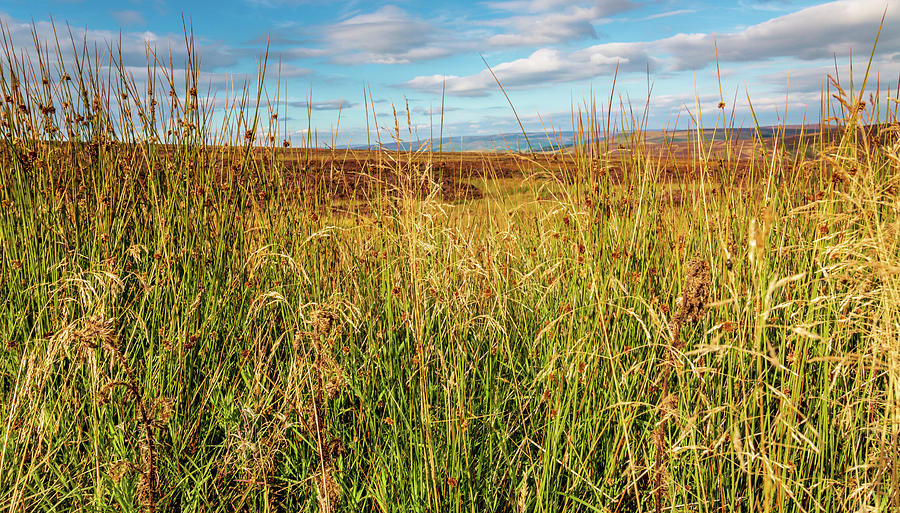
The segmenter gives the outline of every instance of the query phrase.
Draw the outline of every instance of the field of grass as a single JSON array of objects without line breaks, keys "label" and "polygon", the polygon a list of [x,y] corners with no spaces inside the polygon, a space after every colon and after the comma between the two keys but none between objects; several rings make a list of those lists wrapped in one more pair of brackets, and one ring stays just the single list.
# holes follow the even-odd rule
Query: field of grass
[{"label": "field of grass", "polygon": [[[373,151],[372,160],[387,163],[394,179],[374,178],[373,193],[350,211],[324,187],[284,177],[285,158],[303,164],[303,150],[284,150],[264,92],[251,87],[226,103],[216,124],[197,90],[202,81],[195,61],[181,84],[164,68],[149,67],[151,90],[125,75],[114,54],[32,50],[30,56],[6,45],[0,75],[0,508],[6,511],[637,511],[898,511],[900,506],[900,167],[896,103],[848,88],[825,105],[835,136],[810,138],[800,153],[776,145],[707,157],[700,129],[692,171],[675,180],[661,178],[668,160],[638,143],[627,153],[606,154],[598,145],[578,145],[553,167],[524,158],[517,177],[469,177],[483,196],[446,202],[430,155]],[[606,125],[590,118],[578,126]]]}]

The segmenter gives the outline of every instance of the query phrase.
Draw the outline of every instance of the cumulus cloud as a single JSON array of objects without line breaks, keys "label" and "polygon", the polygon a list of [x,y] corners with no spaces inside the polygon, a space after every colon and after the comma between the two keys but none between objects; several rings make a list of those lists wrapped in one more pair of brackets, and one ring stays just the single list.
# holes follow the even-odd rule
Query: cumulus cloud
[{"label": "cumulus cloud", "polygon": [[[757,24],[735,33],[681,34],[657,42],[658,51],[672,55],[671,68],[677,70],[702,68],[714,61],[716,44],[720,61],[742,62],[769,59],[779,57],[794,57],[805,60],[826,59],[836,55],[847,55],[851,50],[866,51],[871,48],[878,26],[885,11],[885,3],[868,0],[842,0],[810,7]],[[900,33],[888,28],[900,25],[900,10],[888,9],[885,20],[885,26],[880,43],[881,47],[896,48],[900,43]]]},{"label": "cumulus cloud", "polygon": [[487,3],[488,8],[494,11],[494,16],[469,23],[417,17],[397,5],[386,5],[369,12],[358,12],[336,23],[313,28],[310,32],[315,34],[310,40],[298,41],[292,32],[299,27],[291,25],[291,32],[281,29],[254,39],[251,43],[257,45],[270,41],[290,58],[327,57],[338,64],[402,64],[439,58],[466,51],[479,51],[494,47],[533,47],[582,39],[595,39],[599,36],[594,25],[604,22],[607,16],[634,8],[639,5],[631,0],[597,0],[573,3],[569,0],[513,0]]},{"label": "cumulus cloud", "polygon": [[[593,46],[579,51],[571,52],[547,48],[537,50],[527,57],[493,66],[493,70],[504,87],[512,89],[540,86],[542,84],[555,84],[601,76],[612,76],[618,65],[619,71],[636,71],[643,70],[655,60],[647,54],[645,45],[638,43],[607,43]],[[497,88],[496,82],[488,69],[469,76],[447,76],[441,75],[419,76],[402,85],[424,91],[440,91],[445,81],[447,94],[458,96],[482,96]]]},{"label": "cumulus cloud", "polygon": [[[116,31],[85,29],[74,27],[55,27],[53,23],[46,21],[28,22],[20,21],[0,12],[0,19],[6,31],[9,41],[15,49],[30,52],[34,46],[33,32],[37,34],[39,41],[55,46],[54,30],[61,37],[60,48],[63,57],[68,60],[72,55],[72,46],[69,42],[69,32],[78,47],[107,49],[113,48],[117,57],[120,44],[122,52],[122,64],[126,66],[146,66],[147,62],[146,52],[148,48],[159,57],[160,61],[168,61],[170,50],[173,63],[180,67],[187,59],[187,52],[183,34],[162,34],[149,31]],[[195,52],[201,55],[204,69],[211,70],[233,67],[241,55],[231,46],[198,38],[195,42]]]},{"label": "cumulus cloud", "polygon": [[[487,2],[487,5],[493,9],[518,12],[543,13],[560,9],[572,5],[572,0],[506,0],[502,1]],[[598,16],[606,16],[634,8],[640,5],[631,0],[594,0],[589,2],[582,2],[579,4],[596,10]]]},{"label": "cumulus cloud", "polygon": [[534,46],[586,39],[596,39],[598,35],[594,25],[600,23],[605,17],[635,8],[639,5],[629,0],[599,0],[585,4],[573,4],[569,1],[551,0],[508,1],[488,3],[489,7],[507,13],[526,13],[509,16],[502,16],[486,25],[500,27],[503,31],[486,39],[489,46]]},{"label": "cumulus cloud", "polygon": [[592,21],[595,17],[592,10],[579,7],[572,7],[564,12],[510,17],[494,24],[507,28],[508,31],[488,38],[487,43],[492,46],[524,46],[548,44],[581,39],[597,38],[597,34]]},{"label": "cumulus cloud", "polygon": [[[852,78],[847,67],[840,68],[840,73],[835,75],[834,64],[828,64],[783,70],[762,75],[761,80],[774,86],[784,87],[792,91],[805,91],[818,92],[830,84],[829,76],[838,79],[841,86],[849,90],[849,85],[852,81],[856,93],[861,87],[866,74],[867,59],[858,59],[854,58]],[[873,71],[866,81],[866,90],[872,92],[877,89],[886,94],[894,96],[900,77],[900,62],[891,58],[899,54],[875,59],[872,64]]]},{"label": "cumulus cloud", "polygon": [[[498,64],[493,68],[505,87],[537,87],[545,83],[559,83],[593,78],[610,74],[618,61],[621,71],[644,71],[648,63],[655,71],[672,72],[703,68],[715,62],[717,47],[719,62],[756,62],[785,57],[811,61],[849,54],[853,50],[865,52],[871,47],[884,11],[884,3],[866,0],[840,0],[807,8],[754,25],[738,32],[721,34],[715,33],[681,34],[654,41],[600,44],[574,51],[543,48],[524,58]],[[448,94],[463,96],[484,95],[497,87],[487,70],[467,76],[417,76],[403,85],[425,91],[439,92],[445,79]],[[878,49],[883,52],[897,52],[900,47],[900,32],[883,29]],[[884,23],[885,28],[900,26],[900,9],[888,10]],[[551,3],[557,0],[532,0],[528,2],[514,2],[525,8],[538,2]]]},{"label": "cumulus cloud", "polygon": [[448,34],[428,21],[411,16],[405,10],[388,4],[371,13],[359,14],[325,28],[324,39],[333,55],[333,61],[345,64],[373,63],[388,64],[406,63],[414,61],[425,60],[449,55],[453,52],[446,44]]},{"label": "cumulus cloud", "polygon": [[251,39],[243,51],[248,54],[268,44],[272,54],[287,60],[318,58],[327,59],[334,63],[347,65],[366,64],[402,64],[438,58],[452,54],[463,48],[475,48],[472,39],[461,36],[457,32],[443,27],[440,21],[428,20],[411,15],[405,10],[393,5],[386,5],[369,12],[354,11],[352,15],[334,23],[308,27],[294,22],[279,23],[274,29]]}]

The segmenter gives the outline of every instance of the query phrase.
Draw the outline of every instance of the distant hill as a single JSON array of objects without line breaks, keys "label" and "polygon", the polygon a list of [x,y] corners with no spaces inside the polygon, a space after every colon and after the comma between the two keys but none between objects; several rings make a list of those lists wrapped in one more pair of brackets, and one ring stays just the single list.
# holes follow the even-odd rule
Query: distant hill
[{"label": "distant hill", "polygon": [[[528,142],[530,142],[533,150],[543,152],[556,150],[560,146],[567,148],[574,145],[574,137],[572,131],[556,133],[553,141],[548,140],[548,134],[535,132],[527,133],[527,138],[521,133],[508,133],[485,135],[474,135],[430,140],[426,139],[410,142],[404,141],[400,143],[400,151],[411,151],[422,150],[464,152],[527,152],[529,148]],[[383,143],[381,147],[388,150],[398,150],[398,144],[393,141],[389,143]],[[351,149],[367,149],[369,145],[353,145]],[[377,146],[373,144],[373,148]]]},{"label": "distant hill", "polygon": [[[446,137],[441,140],[432,140],[426,139],[409,142],[403,140],[399,145],[401,151],[487,152],[528,152],[530,143],[533,151],[542,152],[565,150],[571,149],[575,143],[575,133],[571,131],[563,131],[550,134],[540,132],[520,133],[507,133],[453,137]],[[643,133],[647,144],[688,143],[696,141],[697,135],[695,130],[687,129],[674,131],[653,130]],[[789,125],[785,127],[766,126],[759,129],[759,136],[765,139],[783,136],[787,138],[797,137],[803,133],[812,134],[818,130],[817,126]],[[735,141],[750,140],[756,137],[757,129],[754,127],[729,129],[729,136]],[[706,141],[724,140],[725,132],[721,129],[704,129],[703,136]],[[382,148],[388,150],[398,150],[398,143],[392,142],[382,144]],[[628,145],[629,141],[622,137],[616,137],[615,144]],[[350,149],[369,149],[368,145],[352,145]],[[373,144],[372,148],[378,147]]]}]

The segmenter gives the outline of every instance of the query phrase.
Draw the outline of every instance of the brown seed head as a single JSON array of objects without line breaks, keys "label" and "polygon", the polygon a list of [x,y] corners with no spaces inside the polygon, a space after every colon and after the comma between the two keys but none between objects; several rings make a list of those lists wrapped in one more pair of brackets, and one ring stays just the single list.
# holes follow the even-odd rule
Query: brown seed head
[{"label": "brown seed head", "polygon": [[710,272],[709,264],[703,260],[696,259],[688,262],[685,274],[681,306],[677,316],[680,322],[694,323],[702,319],[705,313],[709,296],[709,287],[710,283],[709,270]]},{"label": "brown seed head", "polygon": [[168,397],[162,396],[155,401],[154,410],[156,421],[161,425],[167,424],[173,415],[174,400]]},{"label": "brown seed head", "polygon": [[335,318],[335,315],[331,312],[320,310],[316,310],[312,316],[312,322],[316,332],[320,335],[327,336],[331,332]]},{"label": "brown seed head", "polygon": [[83,341],[91,341],[98,340],[103,344],[114,344],[116,337],[115,319],[105,319],[98,317],[92,317],[86,321],[83,328],[76,333],[77,337]]}]

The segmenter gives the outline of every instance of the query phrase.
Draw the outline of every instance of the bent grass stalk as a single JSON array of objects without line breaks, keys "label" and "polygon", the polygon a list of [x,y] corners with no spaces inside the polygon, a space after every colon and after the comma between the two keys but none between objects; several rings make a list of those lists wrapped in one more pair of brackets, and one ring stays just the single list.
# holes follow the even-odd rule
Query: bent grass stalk
[{"label": "bent grass stalk", "polygon": [[[204,85],[189,26],[185,28],[187,62],[183,78],[170,57],[149,51],[145,78],[128,74],[119,51],[91,51],[72,37],[26,51],[13,47],[8,27],[3,32],[0,71],[0,343],[0,507],[11,510],[211,510],[654,511],[888,511],[900,505],[898,316],[900,240],[896,114],[835,81],[823,113],[841,112],[838,130],[811,134],[812,144],[792,146],[784,125],[768,138],[754,117],[753,143],[730,141],[738,129],[727,124],[724,160],[695,112],[690,162],[670,151],[656,152],[645,131],[648,107],[635,115],[610,92],[606,108],[592,97],[572,113],[578,146],[547,161],[535,152],[516,162],[521,176],[502,178],[487,154],[484,173],[468,180],[485,192],[479,199],[445,200],[440,190],[454,177],[433,152],[384,150],[381,141],[357,176],[334,164],[350,162],[351,151],[315,150],[311,118],[305,141],[290,149],[277,121],[278,87],[266,81],[266,57],[261,58],[256,83],[231,84],[220,108]],[[115,351],[83,335],[98,318],[115,327]],[[698,275],[693,258],[703,259],[708,277],[701,287],[681,277]],[[877,128],[877,145],[858,135],[863,121]],[[678,146],[675,132],[664,136],[666,151]],[[365,102],[378,128],[371,88]],[[352,200],[337,192],[365,186]],[[690,311],[696,290],[709,294]],[[395,115],[394,136],[399,147],[401,127]],[[407,105],[407,135],[414,133]]]}]

